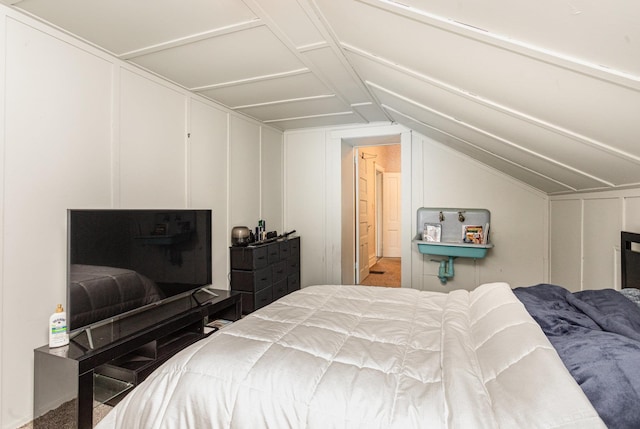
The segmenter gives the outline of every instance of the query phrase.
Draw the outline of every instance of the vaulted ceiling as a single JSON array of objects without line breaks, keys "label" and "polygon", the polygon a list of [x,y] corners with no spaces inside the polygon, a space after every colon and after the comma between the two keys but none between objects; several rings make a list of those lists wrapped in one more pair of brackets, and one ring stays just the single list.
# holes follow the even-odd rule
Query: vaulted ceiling
[{"label": "vaulted ceiling", "polygon": [[640,3],[628,0],[593,1],[431,0],[75,0],[1,0],[7,4],[69,32],[115,55],[232,109],[283,130],[321,126],[388,121],[400,123],[548,193],[555,193],[640,186]]}]

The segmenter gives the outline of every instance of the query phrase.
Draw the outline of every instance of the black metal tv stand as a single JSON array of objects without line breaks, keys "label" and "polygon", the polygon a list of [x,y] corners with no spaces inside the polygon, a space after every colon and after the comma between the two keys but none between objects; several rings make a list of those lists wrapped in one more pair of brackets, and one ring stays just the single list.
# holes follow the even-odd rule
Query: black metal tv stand
[{"label": "black metal tv stand", "polygon": [[90,335],[78,335],[65,347],[50,349],[47,345],[34,350],[34,428],[48,428],[57,410],[71,409],[72,421],[67,427],[89,429],[93,427],[93,413],[94,403],[105,402],[112,405],[126,395],[130,389],[146,378],[151,372],[179,351],[207,336],[204,328],[208,321],[214,319],[238,320],[241,316],[241,296],[236,291],[214,290],[216,297],[204,292],[201,298],[189,296],[154,307],[148,310],[123,319],[92,328]]}]

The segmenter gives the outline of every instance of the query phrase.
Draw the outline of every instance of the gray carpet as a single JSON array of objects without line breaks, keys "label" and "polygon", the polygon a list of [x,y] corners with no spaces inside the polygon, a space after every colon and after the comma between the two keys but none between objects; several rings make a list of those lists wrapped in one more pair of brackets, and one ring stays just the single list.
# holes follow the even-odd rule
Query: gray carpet
[{"label": "gray carpet", "polygon": [[370,269],[370,274],[359,283],[362,285],[373,286],[396,287],[401,287],[401,258],[380,258]]},{"label": "gray carpet", "polygon": [[[30,422],[17,429],[76,429],[75,419],[76,411],[76,401],[72,400],[67,402]],[[95,403],[93,411],[93,420],[94,426],[113,408],[105,404],[101,404]]]}]

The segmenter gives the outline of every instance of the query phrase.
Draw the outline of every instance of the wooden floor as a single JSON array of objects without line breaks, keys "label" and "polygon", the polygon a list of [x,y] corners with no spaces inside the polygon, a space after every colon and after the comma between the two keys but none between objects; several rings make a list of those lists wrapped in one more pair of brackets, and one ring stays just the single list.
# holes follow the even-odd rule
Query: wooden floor
[{"label": "wooden floor", "polygon": [[372,286],[397,287],[401,286],[401,258],[384,258],[379,259],[377,263],[370,267],[370,274],[360,282],[361,285]]}]

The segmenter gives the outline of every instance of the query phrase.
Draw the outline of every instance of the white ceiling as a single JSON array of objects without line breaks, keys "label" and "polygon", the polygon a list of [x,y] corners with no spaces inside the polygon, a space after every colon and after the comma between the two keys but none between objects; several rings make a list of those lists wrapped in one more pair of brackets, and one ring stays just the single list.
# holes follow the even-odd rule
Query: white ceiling
[{"label": "white ceiling", "polygon": [[401,0],[100,0],[1,0],[15,8],[49,22],[124,59],[224,105],[282,130],[331,125],[391,121],[400,123],[548,193],[640,186],[640,2],[617,0],[598,2],[584,0],[519,2],[511,0]]}]

